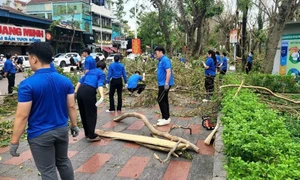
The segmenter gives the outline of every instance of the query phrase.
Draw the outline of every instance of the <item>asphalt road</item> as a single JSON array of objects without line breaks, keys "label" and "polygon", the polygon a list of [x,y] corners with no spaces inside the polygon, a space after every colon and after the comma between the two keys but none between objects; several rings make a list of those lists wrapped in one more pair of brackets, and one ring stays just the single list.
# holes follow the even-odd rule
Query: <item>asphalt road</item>
[{"label": "asphalt road", "polygon": [[[3,94],[7,94],[8,92],[8,82],[7,78],[2,78],[4,79],[0,80],[0,92],[3,96]],[[23,79],[24,81],[23,73],[17,73],[16,75],[15,82],[15,86],[17,86]]]}]

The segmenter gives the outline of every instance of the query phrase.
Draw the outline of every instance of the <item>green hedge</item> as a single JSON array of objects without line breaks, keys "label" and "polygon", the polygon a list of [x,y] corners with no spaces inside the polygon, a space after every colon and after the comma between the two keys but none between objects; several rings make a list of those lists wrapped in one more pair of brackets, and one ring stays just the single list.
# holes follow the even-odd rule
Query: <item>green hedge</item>
[{"label": "green hedge", "polygon": [[248,74],[250,75],[242,74],[229,74],[225,76],[225,84],[235,83],[239,84],[241,83],[241,79],[245,79],[245,85],[260,86],[265,87],[273,91],[273,92],[284,93],[300,93],[300,83],[296,82],[294,77],[292,76],[270,75],[272,74],[259,74],[256,73],[252,74]]},{"label": "green hedge", "polygon": [[226,91],[222,104],[223,108],[222,110],[223,116],[221,119],[224,126],[223,139],[225,147],[225,152],[228,158],[228,163],[226,166],[228,179],[279,179],[299,179],[300,175],[300,144],[293,141],[290,136],[290,132],[285,127],[284,118],[280,117],[276,112],[266,107],[264,104],[260,103],[258,97],[249,90],[242,90],[236,98],[233,97],[237,89]]}]

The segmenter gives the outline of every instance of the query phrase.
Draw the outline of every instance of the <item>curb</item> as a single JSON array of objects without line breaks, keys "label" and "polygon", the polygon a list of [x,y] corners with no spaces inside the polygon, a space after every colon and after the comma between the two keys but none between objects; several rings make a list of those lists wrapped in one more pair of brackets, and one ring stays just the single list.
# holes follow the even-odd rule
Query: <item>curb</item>
[{"label": "curb", "polygon": [[[214,144],[215,149],[214,160],[213,177],[213,179],[211,180],[226,180],[226,176],[227,174],[225,168],[224,170],[224,166],[226,163],[226,156],[224,153],[224,146],[222,138],[223,125],[221,124],[221,125],[216,133],[215,137],[216,137]],[[218,117],[218,122],[221,123],[220,121],[220,114]]]}]

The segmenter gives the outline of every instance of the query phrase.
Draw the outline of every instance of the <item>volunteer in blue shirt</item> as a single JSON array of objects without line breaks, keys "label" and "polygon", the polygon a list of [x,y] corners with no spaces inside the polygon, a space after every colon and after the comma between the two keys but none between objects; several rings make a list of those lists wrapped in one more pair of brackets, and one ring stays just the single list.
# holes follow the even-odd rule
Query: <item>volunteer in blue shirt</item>
[{"label": "volunteer in blue shirt", "polygon": [[88,141],[92,142],[101,140],[99,136],[95,134],[95,130],[97,119],[97,111],[96,102],[97,88],[99,92],[101,97],[98,103],[102,103],[104,98],[103,87],[105,84],[106,76],[103,71],[106,67],[106,66],[105,62],[101,61],[100,60],[97,64],[97,68],[88,71],[80,80],[77,85],[75,89],[75,96],[77,96],[77,100],[79,108],[80,115],[82,120],[82,122],[84,129],[85,135]]},{"label": "volunteer in blue shirt", "polygon": [[132,93],[135,91],[137,91],[138,94],[142,94],[140,93],[145,89],[146,85],[144,84],[138,84],[140,80],[141,81],[145,81],[145,73],[143,73],[143,77],[141,76],[139,71],[136,71],[133,75],[129,77],[128,81],[128,85],[127,89]]},{"label": "volunteer in blue shirt", "polygon": [[245,69],[246,69],[246,73],[249,74],[249,72],[250,72],[252,68],[253,58],[254,54],[253,51],[250,51],[247,61]]},{"label": "volunteer in blue shirt", "polygon": [[96,67],[96,62],[94,58],[90,55],[91,51],[89,48],[85,48],[82,52],[82,56],[85,57],[84,67],[84,71],[85,73],[92,69],[95,69]]},{"label": "volunteer in blue shirt", "polygon": [[214,80],[216,75],[216,71],[217,63],[218,63],[216,58],[215,53],[213,50],[209,50],[207,59],[205,63],[203,61],[203,65],[205,69],[205,87],[207,95],[206,94],[206,99],[202,100],[205,101],[206,101],[210,100],[212,95],[213,95],[214,87]]},{"label": "volunteer in blue shirt", "polygon": [[158,87],[159,88],[158,95],[158,101],[160,109],[162,115],[162,119],[159,119],[157,125],[160,126],[168,125],[171,122],[168,98],[169,89],[174,85],[174,79],[172,69],[172,64],[170,60],[165,54],[165,49],[162,47],[157,47],[155,48],[156,58],[159,60],[158,65],[157,71]]},{"label": "volunteer in blue shirt", "polygon": [[224,52],[222,53],[223,57],[219,66],[220,68],[220,73],[221,75],[225,75],[227,71],[228,65],[228,61],[226,56],[228,55]]},{"label": "volunteer in blue shirt", "polygon": [[9,94],[13,93],[13,88],[15,84],[15,78],[16,70],[12,61],[11,56],[12,58],[11,54],[7,54],[6,56],[6,60],[4,64],[4,77],[7,77],[8,81],[8,92]]},{"label": "volunteer in blue shirt", "polygon": [[29,146],[37,168],[41,174],[42,179],[58,179],[56,169],[58,169],[61,179],[74,179],[74,173],[72,165],[68,157],[68,143],[69,139],[68,130],[68,117],[70,118],[71,124],[71,133],[75,138],[79,133],[79,129],[77,125],[77,116],[76,107],[74,99],[74,88],[71,82],[68,78],[63,76],[50,67],[50,63],[52,60],[53,53],[51,45],[45,42],[38,42],[32,44],[28,49],[28,56],[31,69],[36,72],[34,74],[20,83],[18,91],[18,102],[12,137],[10,147],[10,154],[15,157],[20,156],[17,152],[20,138],[24,132],[28,121],[28,126],[27,130]]},{"label": "volunteer in blue shirt", "polygon": [[[115,56],[114,57],[114,63],[110,64],[108,71],[108,74],[106,87],[109,88],[109,96],[110,106],[109,110],[106,110],[106,112],[111,112],[115,111],[114,97],[115,91],[116,90],[117,90],[118,100],[117,111],[121,111],[122,109],[122,97],[123,81],[124,79],[125,87],[126,89],[127,87],[127,81],[126,72],[125,68],[123,64],[118,61],[120,61],[120,57],[121,56],[117,55]],[[123,80],[122,78],[123,76]]]}]

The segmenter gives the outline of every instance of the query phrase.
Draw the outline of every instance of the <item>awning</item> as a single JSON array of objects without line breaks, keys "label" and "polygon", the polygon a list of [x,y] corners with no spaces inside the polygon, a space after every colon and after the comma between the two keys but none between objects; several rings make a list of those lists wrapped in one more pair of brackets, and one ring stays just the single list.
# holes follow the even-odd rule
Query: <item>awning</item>
[{"label": "awning", "polygon": [[113,51],[106,47],[105,47],[100,48],[104,51],[106,51],[108,53],[113,53]]},{"label": "awning", "polygon": [[110,49],[116,53],[120,51],[118,49],[114,47],[110,47]]}]

